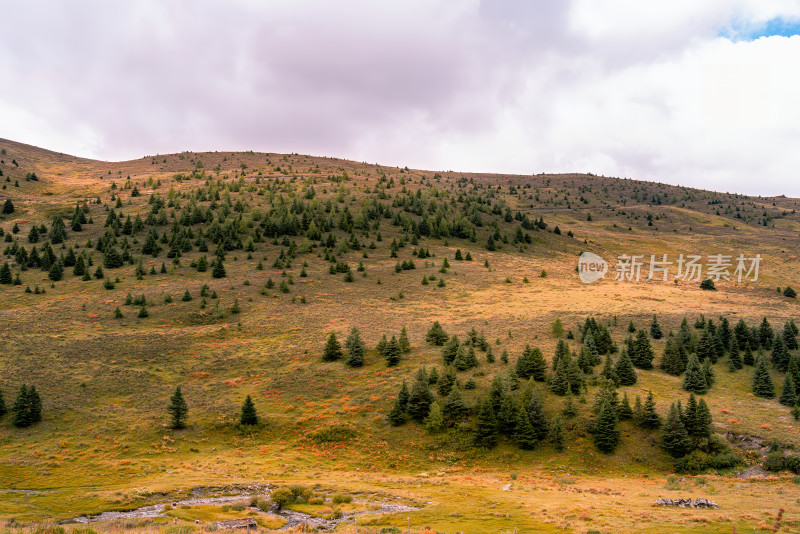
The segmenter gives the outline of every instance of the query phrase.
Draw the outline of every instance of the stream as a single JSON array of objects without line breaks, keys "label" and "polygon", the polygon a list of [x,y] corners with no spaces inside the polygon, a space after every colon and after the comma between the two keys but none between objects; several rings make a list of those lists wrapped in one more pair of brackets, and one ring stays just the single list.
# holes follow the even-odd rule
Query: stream
[{"label": "stream", "polygon": [[[181,506],[212,505],[221,506],[227,504],[239,503],[252,497],[249,493],[229,496],[201,498],[195,498],[150,505],[127,511],[107,511],[95,516],[81,516],[59,522],[61,524],[89,523],[131,519],[163,517],[168,517],[165,513],[167,505],[173,508]],[[383,503],[376,510],[368,510],[357,512],[343,513],[341,517],[334,519],[326,519],[295,511],[284,509],[271,512],[266,512],[256,507],[248,507],[247,509],[261,514],[285,519],[287,523],[280,529],[288,529],[302,524],[322,530],[328,530],[333,529],[342,522],[353,521],[356,516],[389,513],[417,511],[418,507],[404,505]],[[368,501],[353,501],[359,503],[368,503]]]}]

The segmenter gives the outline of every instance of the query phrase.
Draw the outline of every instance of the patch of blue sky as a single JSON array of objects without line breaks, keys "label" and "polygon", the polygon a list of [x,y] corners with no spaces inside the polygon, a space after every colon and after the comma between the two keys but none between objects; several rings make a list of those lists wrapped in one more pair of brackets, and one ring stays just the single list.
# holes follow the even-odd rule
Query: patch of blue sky
[{"label": "patch of blue sky", "polygon": [[790,20],[782,18],[775,18],[765,22],[757,23],[734,24],[723,29],[718,35],[734,41],[753,41],[763,37],[768,37],[777,36],[788,37],[800,35],[800,19]]}]

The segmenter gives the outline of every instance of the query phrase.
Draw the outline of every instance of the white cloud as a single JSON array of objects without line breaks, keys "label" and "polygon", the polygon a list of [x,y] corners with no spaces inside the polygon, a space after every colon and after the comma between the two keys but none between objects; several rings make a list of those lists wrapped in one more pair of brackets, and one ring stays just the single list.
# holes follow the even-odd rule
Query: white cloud
[{"label": "white cloud", "polygon": [[189,149],[246,149],[301,152],[428,168],[507,172],[586,171],[745,192],[800,194],[793,172],[799,168],[800,104],[795,96],[800,76],[793,67],[800,52],[800,37],[731,41],[718,35],[737,35],[776,17],[800,18],[800,2],[780,0],[716,0],[661,3],[614,0],[458,2],[292,2],[168,3],[44,2],[32,0],[7,9],[9,23],[0,35],[0,63],[6,67],[0,93],[0,136],[107,160]]}]

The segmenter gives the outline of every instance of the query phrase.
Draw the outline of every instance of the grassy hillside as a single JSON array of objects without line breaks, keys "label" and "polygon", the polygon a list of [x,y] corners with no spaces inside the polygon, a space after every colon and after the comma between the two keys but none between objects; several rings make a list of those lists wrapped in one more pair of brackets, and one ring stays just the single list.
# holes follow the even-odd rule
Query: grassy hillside
[{"label": "grassy hillside", "polygon": [[[672,402],[689,398],[678,378],[658,368],[667,338],[688,318],[695,349],[703,331],[693,325],[701,317],[757,327],[765,316],[778,336],[786,322],[797,319],[797,301],[775,290],[800,286],[796,251],[800,226],[796,199],[753,197],[590,175],[507,176],[412,170],[295,154],[188,152],[117,163],[83,160],[0,139],[0,206],[9,198],[15,211],[0,216],[2,259],[20,283],[0,285],[0,388],[10,408],[21,384],[33,384],[41,396],[43,421],[26,428],[13,427],[11,413],[0,420],[0,516],[23,523],[55,520],[171,499],[195,487],[258,483],[316,485],[318,490],[422,505],[418,512],[372,516],[370,528],[408,525],[448,532],[551,531],[663,532],[666,525],[687,532],[723,532],[769,524],[783,506],[783,525],[800,528],[800,507],[791,473],[741,480],[736,474],[763,458],[734,448],[742,466],[674,481],[672,459],[658,446],[660,433],[622,420],[620,446],[609,456],[596,450],[591,431],[601,363],[585,376],[587,386],[572,399],[579,415],[565,419],[566,450],[559,453],[547,439],[528,452],[504,436],[491,450],[472,446],[476,414],[442,433],[431,434],[415,422],[393,427],[388,419],[403,380],[411,386],[420,367],[444,373],[442,349],[424,340],[434,320],[463,342],[473,330],[486,340],[496,361],[477,348],[477,366],[457,373],[459,391],[469,406],[487,396],[495,376],[506,377],[527,345],[541,349],[549,365],[561,338],[577,355],[585,318],[594,316],[621,350],[631,324],[647,331],[655,313],[666,336],[651,341],[656,356],[653,370],[637,370],[638,382],[617,389],[631,399],[652,392],[662,418]],[[752,395],[752,365],[731,374],[725,354],[713,367],[717,380],[705,396],[717,433],[756,436],[788,450],[799,447],[798,424],[785,405]],[[717,291],[702,291],[697,282],[614,282],[614,262],[617,255],[740,254],[763,257],[757,282],[717,282]],[[359,328],[367,350],[363,368],[321,360],[327,336],[333,331],[343,343],[352,327]],[[607,279],[586,286],[575,272],[579,253],[592,250],[611,263]],[[707,496],[721,505],[718,511],[652,508],[656,497]],[[398,336],[405,326],[412,349],[392,368],[376,348],[383,335]],[[187,429],[170,430],[166,405],[179,384],[190,408]],[[550,422],[568,402],[543,382],[534,382]],[[251,394],[263,423],[254,429],[238,427],[239,407]],[[59,281],[45,258],[48,245],[64,273]],[[325,442],[329,428],[344,428],[346,440]],[[55,219],[64,221],[65,239],[53,244]],[[786,375],[769,365],[777,396]],[[212,264],[222,256],[226,276],[215,278]],[[559,319],[566,338],[554,337],[551,324]],[[87,276],[76,274],[72,258],[85,264]],[[518,402],[527,387],[524,380],[512,395]]]}]

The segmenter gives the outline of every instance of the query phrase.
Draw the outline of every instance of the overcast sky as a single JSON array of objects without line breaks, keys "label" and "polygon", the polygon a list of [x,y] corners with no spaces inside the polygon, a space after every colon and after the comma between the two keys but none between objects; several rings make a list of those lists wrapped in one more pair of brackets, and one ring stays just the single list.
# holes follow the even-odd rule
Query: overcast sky
[{"label": "overcast sky", "polygon": [[0,136],[88,158],[116,160],[187,150],[246,150],[305,153],[426,169],[528,173],[575,171],[652,180],[733,192],[800,195],[800,34],[800,0],[552,0],[254,1],[24,1],[4,3],[0,36]]}]

